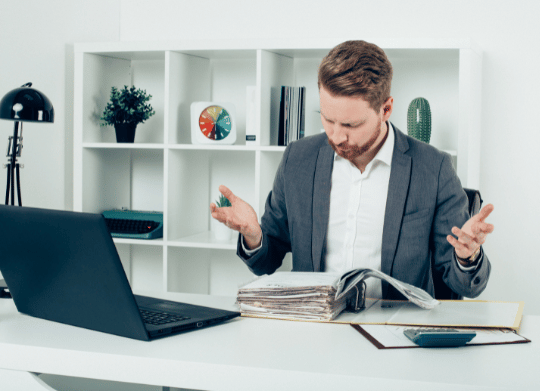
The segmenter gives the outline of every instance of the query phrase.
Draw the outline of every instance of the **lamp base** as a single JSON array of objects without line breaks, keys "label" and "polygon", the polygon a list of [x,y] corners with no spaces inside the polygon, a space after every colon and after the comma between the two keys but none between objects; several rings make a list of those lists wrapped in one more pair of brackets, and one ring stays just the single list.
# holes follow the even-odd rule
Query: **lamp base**
[{"label": "lamp base", "polygon": [[12,297],[7,286],[7,285],[3,279],[0,279],[0,298],[10,298]]}]

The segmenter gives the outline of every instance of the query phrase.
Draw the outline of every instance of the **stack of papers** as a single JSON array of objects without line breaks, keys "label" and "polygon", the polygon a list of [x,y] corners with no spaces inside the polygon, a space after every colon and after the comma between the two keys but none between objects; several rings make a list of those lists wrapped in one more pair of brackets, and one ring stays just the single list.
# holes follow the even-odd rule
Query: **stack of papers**
[{"label": "stack of papers", "polygon": [[262,277],[238,290],[237,302],[243,315],[284,319],[331,321],[338,316],[343,310],[349,306],[356,309],[363,307],[365,287],[362,283],[366,278],[373,277],[386,281],[395,287],[411,302],[424,309],[432,309],[440,303],[422,289],[397,280],[379,271],[367,268],[350,270],[345,273],[289,272],[277,272],[271,275]]},{"label": "stack of papers", "polygon": [[340,275],[332,273],[288,272],[277,272],[271,275],[260,278],[249,284],[239,289],[237,299],[242,314],[284,319],[319,320],[332,320],[346,308],[348,300],[357,293],[354,289],[336,299],[337,285]]}]

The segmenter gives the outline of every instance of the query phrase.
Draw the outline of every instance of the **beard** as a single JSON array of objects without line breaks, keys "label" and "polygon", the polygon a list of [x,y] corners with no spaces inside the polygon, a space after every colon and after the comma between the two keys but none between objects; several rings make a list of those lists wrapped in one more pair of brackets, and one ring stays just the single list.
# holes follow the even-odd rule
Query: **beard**
[{"label": "beard", "polygon": [[376,130],[373,134],[364,144],[360,146],[356,145],[350,145],[345,142],[341,143],[337,145],[328,138],[328,142],[332,148],[339,156],[348,160],[352,162],[357,158],[363,155],[372,148],[382,131],[382,120],[380,120]]}]

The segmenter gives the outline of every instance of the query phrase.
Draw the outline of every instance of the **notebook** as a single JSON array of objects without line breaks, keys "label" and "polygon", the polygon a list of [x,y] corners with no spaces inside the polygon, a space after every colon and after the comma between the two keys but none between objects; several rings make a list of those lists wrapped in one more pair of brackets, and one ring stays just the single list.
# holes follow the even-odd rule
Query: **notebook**
[{"label": "notebook", "polygon": [[19,312],[39,318],[144,341],[217,324],[239,316],[239,312],[230,311],[136,295],[132,291],[104,217],[100,214],[74,212],[35,208],[0,205],[0,269]]}]

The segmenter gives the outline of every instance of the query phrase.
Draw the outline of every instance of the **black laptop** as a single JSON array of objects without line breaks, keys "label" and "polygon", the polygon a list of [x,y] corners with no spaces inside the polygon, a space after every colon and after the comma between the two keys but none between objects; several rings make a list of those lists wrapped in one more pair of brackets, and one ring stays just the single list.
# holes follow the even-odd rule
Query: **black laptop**
[{"label": "black laptop", "polygon": [[173,334],[216,324],[240,316],[238,312],[229,311],[148,297],[133,294],[104,218],[101,214],[83,213],[24,207],[0,205],[0,269],[19,312],[36,317],[89,329],[145,341]]}]

